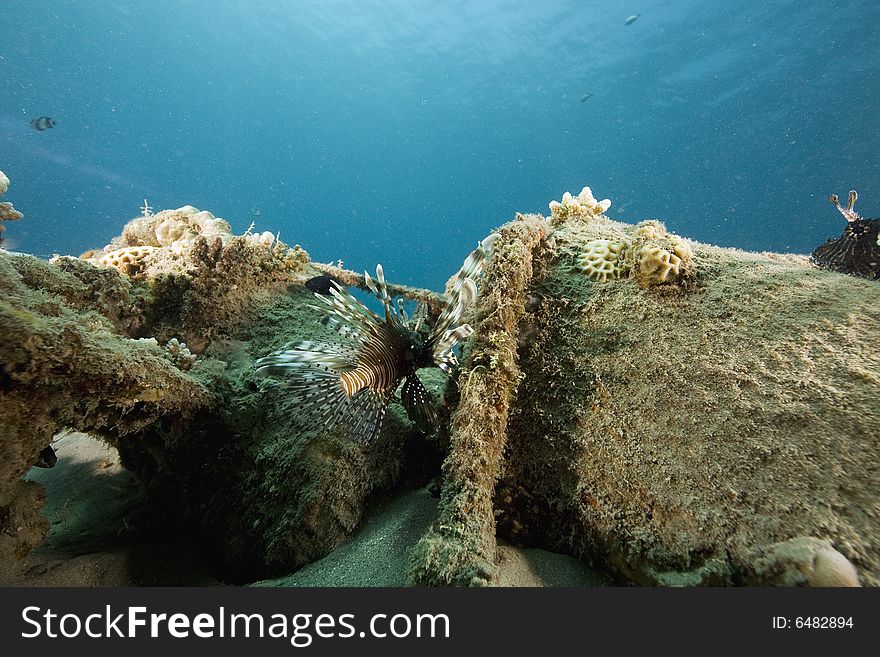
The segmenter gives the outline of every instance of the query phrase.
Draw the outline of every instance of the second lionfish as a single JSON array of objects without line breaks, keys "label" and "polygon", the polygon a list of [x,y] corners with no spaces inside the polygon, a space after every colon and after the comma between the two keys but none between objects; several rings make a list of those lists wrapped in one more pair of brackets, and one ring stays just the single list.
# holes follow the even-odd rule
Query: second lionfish
[{"label": "second lionfish", "polygon": [[464,262],[447,293],[443,310],[430,330],[423,330],[421,318],[410,323],[398,300],[394,305],[389,295],[381,265],[377,265],[375,281],[365,272],[366,285],[384,306],[384,319],[373,312],[334,281],[328,295],[314,294],[321,304],[309,306],[322,314],[322,322],[337,331],[345,340],[330,342],[301,341],[288,344],[282,349],[256,361],[258,375],[281,377],[279,382],[289,393],[309,422],[328,431],[340,423],[351,439],[368,442],[379,434],[388,404],[402,380],[401,399],[410,419],[425,433],[433,433],[437,429],[438,419],[428,393],[415,373],[420,368],[437,367],[447,373],[458,363],[453,348],[472,333],[472,328],[460,320],[477,295],[476,281],[498,235],[492,234],[483,240]]}]

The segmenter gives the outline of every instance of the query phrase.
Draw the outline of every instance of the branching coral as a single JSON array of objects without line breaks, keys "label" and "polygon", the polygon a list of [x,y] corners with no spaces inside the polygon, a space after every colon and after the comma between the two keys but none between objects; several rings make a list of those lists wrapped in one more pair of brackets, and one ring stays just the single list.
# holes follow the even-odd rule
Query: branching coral
[{"label": "branching coral", "polygon": [[197,358],[188,348],[185,342],[181,342],[176,338],[172,338],[166,345],[166,350],[174,364],[181,370],[187,370],[191,369]]},{"label": "branching coral", "polygon": [[590,187],[584,187],[577,197],[573,196],[569,191],[564,193],[561,202],[551,201],[549,208],[551,212],[551,222],[555,227],[571,219],[578,219],[587,221],[603,214],[611,207],[611,202],[608,198],[601,201],[595,199]]}]

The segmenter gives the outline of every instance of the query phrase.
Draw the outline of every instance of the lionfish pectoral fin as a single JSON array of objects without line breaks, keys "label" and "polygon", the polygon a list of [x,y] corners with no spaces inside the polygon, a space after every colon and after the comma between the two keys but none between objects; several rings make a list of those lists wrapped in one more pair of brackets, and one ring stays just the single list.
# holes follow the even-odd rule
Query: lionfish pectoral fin
[{"label": "lionfish pectoral fin", "polygon": [[412,374],[406,378],[404,385],[401,391],[401,399],[409,417],[423,433],[431,435],[437,432],[439,421],[431,399],[430,395],[416,375]]},{"label": "lionfish pectoral fin", "polygon": [[339,418],[339,423],[343,426],[343,430],[347,438],[357,443],[369,444],[377,437],[380,432],[387,407],[388,401],[375,391],[368,389],[363,389],[347,400],[346,408]]}]

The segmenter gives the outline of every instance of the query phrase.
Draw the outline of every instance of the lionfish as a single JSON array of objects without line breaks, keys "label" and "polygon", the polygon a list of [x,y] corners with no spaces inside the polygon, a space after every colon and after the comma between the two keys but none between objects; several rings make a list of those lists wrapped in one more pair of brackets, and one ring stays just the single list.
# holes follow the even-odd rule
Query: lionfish
[{"label": "lionfish", "polygon": [[847,220],[847,224],[841,236],[837,240],[831,239],[814,250],[811,257],[818,266],[843,273],[870,279],[880,279],[880,219],[864,219],[853,209],[859,194],[854,190],[849,192],[848,206],[844,208],[840,203],[837,195],[833,194],[829,197],[830,201]]},{"label": "lionfish", "polygon": [[285,345],[282,349],[257,360],[255,365],[260,376],[281,376],[280,384],[289,391],[307,420],[329,431],[338,424],[343,426],[348,438],[369,443],[378,435],[390,400],[402,381],[401,399],[409,417],[423,433],[436,432],[438,419],[429,394],[415,373],[420,368],[437,367],[448,374],[458,363],[453,350],[458,343],[472,334],[473,329],[460,319],[477,297],[476,281],[498,235],[494,233],[483,240],[466,259],[447,293],[444,306],[432,328],[424,330],[421,316],[410,322],[398,299],[395,306],[390,298],[381,265],[377,265],[375,282],[365,271],[365,284],[384,306],[384,319],[365,306],[334,280],[327,296],[316,292],[315,297],[322,303],[309,306],[322,314],[321,322],[338,332],[345,340],[341,342],[298,341]]}]

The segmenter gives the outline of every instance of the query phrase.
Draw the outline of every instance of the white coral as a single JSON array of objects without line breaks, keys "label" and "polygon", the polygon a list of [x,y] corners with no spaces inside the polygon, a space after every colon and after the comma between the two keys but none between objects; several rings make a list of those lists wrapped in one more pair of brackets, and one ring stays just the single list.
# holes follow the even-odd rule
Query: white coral
[{"label": "white coral", "polygon": [[603,214],[612,206],[609,198],[599,201],[594,197],[590,187],[585,186],[576,198],[569,192],[564,193],[561,202],[551,201],[549,205],[551,212],[551,220],[556,226],[572,217],[576,217],[584,219],[590,219]]},{"label": "white coral", "polygon": [[185,342],[181,342],[176,338],[172,338],[166,345],[166,350],[174,364],[181,370],[189,370],[193,365],[197,358],[189,349]]},{"label": "white coral", "polygon": [[274,234],[268,231],[263,231],[265,232],[248,234],[246,238],[249,243],[255,246],[261,246],[267,248],[271,247],[275,240]]},{"label": "white coral", "polygon": [[[13,208],[12,202],[0,202],[0,235],[6,229],[2,222],[5,221],[16,221],[23,218],[23,214]],[[9,184],[9,178],[0,170],[0,197],[7,191]]]}]

